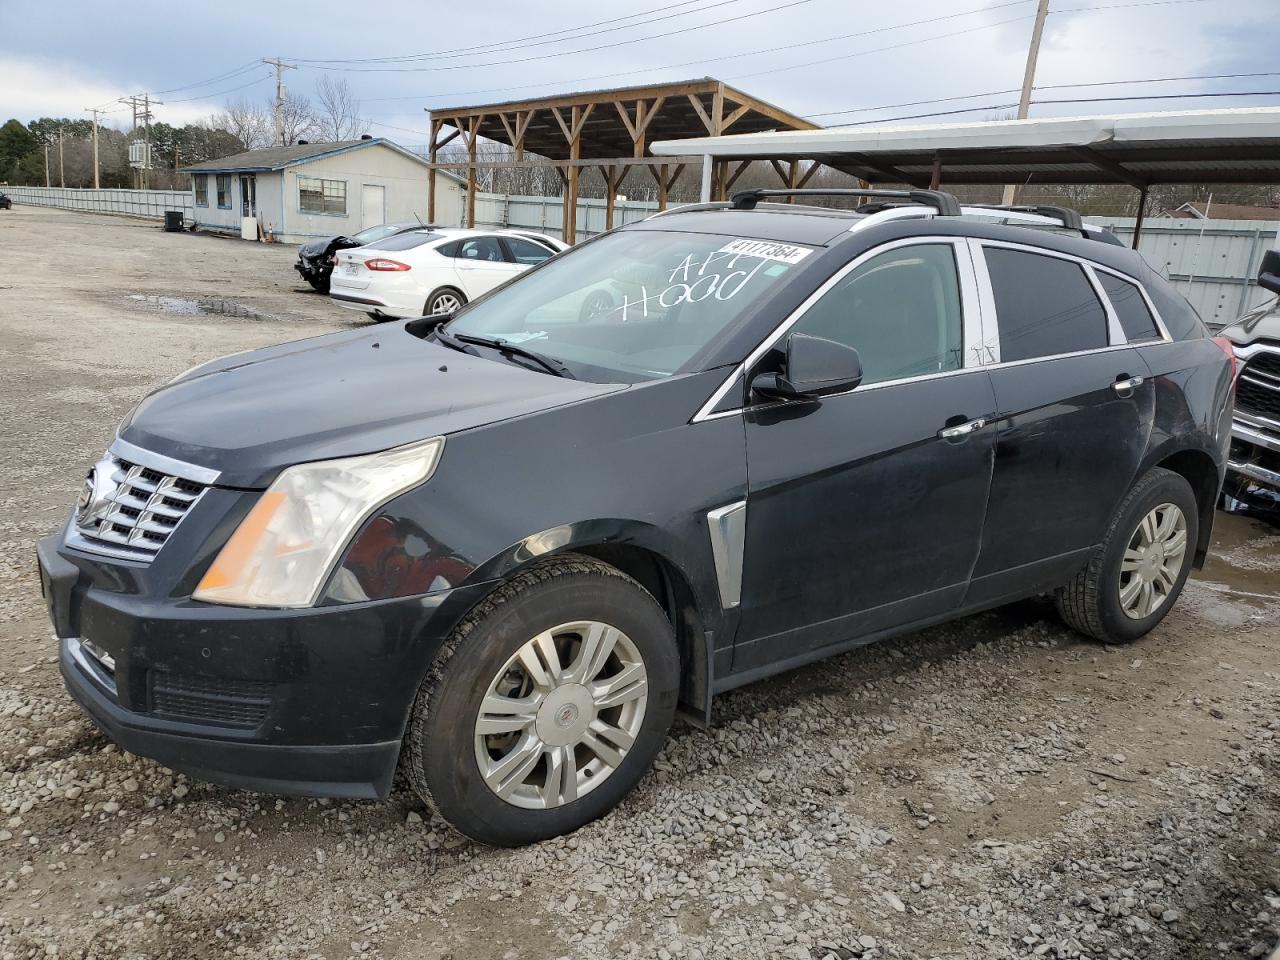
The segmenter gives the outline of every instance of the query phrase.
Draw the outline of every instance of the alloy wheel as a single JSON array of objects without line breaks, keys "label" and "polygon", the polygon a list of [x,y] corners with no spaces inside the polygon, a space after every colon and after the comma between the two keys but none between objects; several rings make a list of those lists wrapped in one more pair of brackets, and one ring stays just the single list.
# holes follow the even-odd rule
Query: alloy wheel
[{"label": "alloy wheel", "polygon": [[1144,619],[1151,615],[1168,600],[1175,587],[1187,548],[1187,520],[1180,506],[1166,502],[1155,507],[1145,515],[1130,538],[1121,562],[1119,582],[1119,597],[1122,610],[1131,619]]},{"label": "alloy wheel", "polygon": [[459,309],[461,305],[459,298],[455,294],[445,293],[436,296],[432,302],[430,314],[435,315],[445,313],[452,313]]},{"label": "alloy wheel", "polygon": [[523,644],[490,683],[474,726],[475,754],[484,781],[497,796],[518,807],[548,810],[571,802],[597,787],[620,766],[641,730],[647,703],[647,670],[635,642],[617,628],[598,621],[575,621],[546,630]]}]

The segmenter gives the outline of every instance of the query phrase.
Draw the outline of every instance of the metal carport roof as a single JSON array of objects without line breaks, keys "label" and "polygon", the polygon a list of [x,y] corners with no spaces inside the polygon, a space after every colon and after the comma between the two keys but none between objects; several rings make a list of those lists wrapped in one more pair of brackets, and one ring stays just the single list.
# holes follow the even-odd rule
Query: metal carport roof
[{"label": "metal carport roof", "polygon": [[1280,108],[1263,107],[1197,111],[989,121],[937,125],[836,127],[660,141],[650,144],[654,155],[705,155],[724,160],[771,159],[814,159],[873,183],[904,182],[922,187],[952,184],[1018,184],[1119,183],[1142,189],[1157,183],[1280,183]]}]

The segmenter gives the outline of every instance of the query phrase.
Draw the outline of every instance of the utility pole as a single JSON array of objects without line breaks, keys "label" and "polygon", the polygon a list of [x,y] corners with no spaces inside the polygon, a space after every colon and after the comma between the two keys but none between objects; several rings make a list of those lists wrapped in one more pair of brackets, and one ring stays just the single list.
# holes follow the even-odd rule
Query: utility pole
[{"label": "utility pole", "polygon": [[[1049,0],[1039,0],[1029,47],[1017,115],[1017,119],[1025,119],[1028,115],[1038,56],[1044,26],[1049,10]],[[1017,186],[1010,184],[1005,186],[1002,203],[1007,205],[1016,202]]]},{"label": "utility pole", "polygon": [[98,124],[97,116],[104,111],[96,108],[85,108],[85,112],[90,112],[92,115],[92,148],[93,170],[93,183],[94,189],[100,189]]},{"label": "utility pole", "polygon": [[119,102],[129,104],[133,110],[133,122],[131,134],[136,134],[138,123],[140,118],[144,126],[144,153],[135,178],[135,188],[145,189],[147,185],[147,171],[149,167],[150,155],[150,121],[153,117],[150,108],[154,105],[163,105],[163,101],[152,101],[149,94],[142,94],[119,99]]},{"label": "utility pole", "polygon": [[64,127],[60,123],[58,137],[58,151],[60,188],[65,188],[65,174],[63,149]]},{"label": "utility pole", "polygon": [[276,73],[276,95],[274,115],[275,133],[276,144],[280,146],[287,146],[284,141],[283,112],[285,93],[283,78],[283,69],[296,69],[296,65],[286,64],[278,57],[274,59],[264,58],[262,62],[275,67]]},{"label": "utility pole", "polygon": [[46,137],[44,144],[44,164],[46,184],[45,183],[46,188],[50,188],[51,184],[50,178],[49,159],[49,151],[50,145],[48,140]]}]

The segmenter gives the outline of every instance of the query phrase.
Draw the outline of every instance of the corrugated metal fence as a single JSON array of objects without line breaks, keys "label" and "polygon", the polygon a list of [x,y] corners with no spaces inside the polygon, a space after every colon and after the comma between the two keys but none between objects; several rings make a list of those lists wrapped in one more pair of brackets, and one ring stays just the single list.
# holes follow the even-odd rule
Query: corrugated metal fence
[{"label": "corrugated metal fence", "polygon": [[[1155,266],[1163,270],[1212,327],[1228,323],[1270,295],[1256,287],[1256,273],[1265,250],[1280,244],[1280,222],[1176,219],[1148,219],[1143,225],[1141,250]],[[15,187],[3,188],[16,203],[160,219],[166,210],[182,210],[189,219],[194,215],[190,191]],[[480,192],[477,196],[477,225],[522,228],[563,236],[563,207],[559,197],[511,196]],[[581,199],[577,216],[578,237],[585,238],[604,231],[605,200]],[[616,204],[615,225],[637,221],[656,211],[655,203],[627,200]],[[1134,218],[1089,217],[1087,221],[1111,228],[1127,244],[1132,237]]]},{"label": "corrugated metal fence", "polygon": [[[521,228],[563,237],[564,216],[561,198],[476,193],[476,221],[478,226]],[[581,198],[578,205],[577,218],[577,235],[579,239],[585,239],[605,231],[606,200]],[[616,203],[614,225],[618,226],[642,219],[657,211],[657,203],[627,200]]]},{"label": "corrugated metal fence", "polygon": [[182,210],[187,219],[193,219],[193,199],[190,191],[74,188],[52,188],[14,186],[2,188],[15,203],[97,213],[105,213],[152,219],[163,219],[166,210]]},{"label": "corrugated metal fence", "polygon": [[[1267,250],[1280,244],[1280,222],[1237,220],[1205,220],[1161,218],[1144,221],[1139,247],[1152,265],[1163,272],[1192,304],[1207,324],[1216,328],[1231,322],[1252,307],[1270,298],[1272,294],[1257,287],[1256,278],[1262,257]],[[1088,217],[1088,222],[1111,228],[1127,245],[1132,240],[1134,218]]]}]

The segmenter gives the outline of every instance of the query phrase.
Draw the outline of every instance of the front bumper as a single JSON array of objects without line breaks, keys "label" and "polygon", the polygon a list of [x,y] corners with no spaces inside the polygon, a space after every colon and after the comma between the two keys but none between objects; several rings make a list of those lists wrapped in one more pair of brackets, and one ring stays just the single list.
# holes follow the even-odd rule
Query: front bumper
[{"label": "front bumper", "polygon": [[256,610],[115,592],[109,588],[111,565],[68,548],[57,535],[37,544],[43,592],[60,644],[60,666],[68,690],[98,727],[123,748],[199,778],[244,789],[322,796],[375,798],[389,793],[408,712],[426,668],[460,612],[484,594],[483,584],[397,600],[323,606],[302,610]]}]

